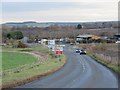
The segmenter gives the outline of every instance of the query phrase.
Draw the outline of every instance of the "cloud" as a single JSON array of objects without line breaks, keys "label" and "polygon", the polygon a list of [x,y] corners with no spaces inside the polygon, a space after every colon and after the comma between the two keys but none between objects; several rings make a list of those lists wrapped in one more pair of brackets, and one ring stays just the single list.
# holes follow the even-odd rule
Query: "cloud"
[{"label": "cloud", "polygon": [[[26,3],[24,2],[18,3],[14,2],[10,3],[6,2],[3,3],[3,22],[12,21],[30,21],[28,20],[37,21],[43,21],[41,22],[50,21],[96,21],[113,20],[117,20],[118,18],[118,7],[116,2],[110,2],[106,3],[102,2],[84,2],[88,0],[86,0],[83,2],[76,3],[70,2],[63,2],[55,3],[57,2],[52,3],[48,2],[31,3],[27,2]],[[96,0],[91,0],[94,1]],[[84,0],[80,0],[82,1]]]},{"label": "cloud", "polygon": [[119,0],[2,0],[2,2],[119,2]]}]

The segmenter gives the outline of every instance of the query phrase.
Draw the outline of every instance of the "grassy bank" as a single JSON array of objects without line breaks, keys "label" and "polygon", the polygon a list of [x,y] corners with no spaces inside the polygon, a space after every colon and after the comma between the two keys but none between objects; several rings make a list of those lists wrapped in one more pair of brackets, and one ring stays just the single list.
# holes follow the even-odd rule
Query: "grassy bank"
[{"label": "grassy bank", "polygon": [[[0,45],[0,72],[2,72],[2,52],[1,54],[2,50],[2,47]],[[2,89],[2,73],[0,73],[0,90]]]},{"label": "grassy bank", "polygon": [[[66,59],[65,55],[61,55],[60,57],[56,56],[54,52],[49,51],[46,47],[42,47],[42,46],[40,47],[27,48],[25,49],[17,48],[11,51],[15,51],[18,51],[16,52],[18,53],[14,52],[14,54],[19,54],[17,55],[13,58],[14,57],[8,57],[10,58],[4,57],[5,56],[7,56],[7,54],[9,54],[11,53],[6,51],[10,51],[12,50],[11,49],[11,48],[4,49],[6,48],[4,48],[3,52],[5,55],[4,54],[3,56],[3,60],[7,60],[6,61],[6,65],[4,65],[3,66],[4,69],[8,69],[8,71],[10,72],[5,72],[8,74],[3,75],[2,80],[3,88],[6,88],[13,87],[27,83],[39,78],[43,76],[45,76],[58,70],[65,64],[66,60]],[[29,56],[28,54],[22,55],[24,54],[20,52],[28,52],[33,53],[38,56],[39,56],[38,60],[36,60],[36,58],[34,56],[28,57]],[[26,62],[29,68],[24,67],[23,66],[21,70],[21,68],[18,68],[19,67],[18,65],[20,61],[20,66],[26,64],[22,62],[26,61],[24,62]],[[9,69],[15,69],[17,67],[19,72],[13,72],[9,71]],[[21,60],[24,55],[25,58],[23,59],[28,58],[32,61],[28,62],[30,60],[28,59],[27,59],[28,61],[22,60]],[[9,61],[10,60],[15,60],[11,63],[10,68],[9,66],[5,66],[9,64],[10,64]],[[43,62],[38,64],[39,63],[37,62],[38,61]],[[34,63],[34,65],[31,64],[34,62],[36,62],[38,63]],[[59,57],[62,60],[60,61],[59,62]],[[14,65],[11,68],[11,66],[13,63]],[[18,55],[21,58],[18,59]],[[4,70],[3,71],[4,74]],[[32,68],[31,66],[32,65]]]},{"label": "grassy bank", "polygon": [[96,56],[91,52],[88,52],[87,54],[99,63],[111,69],[115,72],[119,74],[120,76],[120,67],[117,66],[119,65],[114,65],[109,63],[109,64],[100,58]]},{"label": "grassy bank", "polygon": [[118,55],[118,44],[112,43],[93,43],[91,44],[82,44],[78,47],[81,47],[85,49],[86,49],[87,52],[89,56],[91,56],[95,60],[100,63],[116,72],[119,74],[120,74],[120,67],[117,66],[120,64],[118,60],[119,60]]}]

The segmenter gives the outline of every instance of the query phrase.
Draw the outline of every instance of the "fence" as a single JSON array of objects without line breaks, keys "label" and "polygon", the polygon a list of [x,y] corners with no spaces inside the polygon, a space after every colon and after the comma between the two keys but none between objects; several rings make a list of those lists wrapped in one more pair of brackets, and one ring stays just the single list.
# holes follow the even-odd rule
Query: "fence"
[{"label": "fence", "polygon": [[108,64],[112,64],[116,65],[120,64],[120,63],[118,63],[119,58],[118,57],[118,56],[115,57],[107,55],[95,53],[94,55],[99,58],[103,60]]}]

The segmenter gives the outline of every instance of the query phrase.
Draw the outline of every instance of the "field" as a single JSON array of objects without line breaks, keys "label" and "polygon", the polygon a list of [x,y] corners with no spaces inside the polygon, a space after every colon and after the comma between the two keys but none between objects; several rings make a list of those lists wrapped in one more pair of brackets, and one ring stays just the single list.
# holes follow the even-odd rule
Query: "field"
[{"label": "field", "polygon": [[[27,48],[23,49],[19,48],[9,48],[3,47],[3,55],[2,59],[3,63],[2,67],[3,69],[2,83],[4,88],[7,88],[12,87],[26,83],[34,80],[40,77],[45,76],[59,69],[65,64],[66,60],[64,55],[59,56],[61,57],[56,56],[54,52],[49,51],[46,47],[42,46],[38,46],[40,47]],[[60,61],[59,62],[59,57],[62,60]]]},{"label": "field", "polygon": [[12,69],[18,67],[22,65],[29,64],[30,64],[37,61],[37,58],[34,57],[29,54],[22,53],[16,52],[2,52],[2,68],[3,66],[2,70]]}]

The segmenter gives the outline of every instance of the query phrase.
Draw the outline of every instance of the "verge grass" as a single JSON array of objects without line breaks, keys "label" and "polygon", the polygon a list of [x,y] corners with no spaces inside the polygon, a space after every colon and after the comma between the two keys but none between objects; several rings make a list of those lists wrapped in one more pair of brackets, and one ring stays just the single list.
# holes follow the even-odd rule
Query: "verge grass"
[{"label": "verge grass", "polygon": [[[3,88],[6,88],[13,87],[27,83],[36,79],[42,76],[45,76],[58,70],[62,67],[63,67],[66,62],[66,58],[64,54],[59,56],[61,60],[60,62],[58,56],[56,56],[54,52],[49,51],[48,48],[41,46],[40,47],[26,48],[23,49],[19,48],[13,48],[15,49],[8,48],[4,48],[3,53],[3,62],[5,61],[5,63],[3,63],[3,67],[5,69],[13,68],[13,69],[19,65],[24,65],[22,64],[28,63],[30,66],[32,62],[36,61],[36,58],[32,56],[29,56],[28,53],[26,57],[26,54],[20,53],[18,52],[36,52],[41,55],[42,55],[43,58],[40,58],[46,61],[45,62],[35,66],[28,69],[24,69],[23,71],[12,73],[4,75],[3,74],[2,81]],[[6,52],[9,51],[16,51],[19,53],[14,52],[10,53],[11,52]],[[11,60],[14,61],[10,63]],[[13,55],[12,53],[13,53],[15,54]],[[19,61],[18,59],[19,56]],[[24,55],[24,59],[23,57]],[[49,60],[46,60],[47,59]]]},{"label": "verge grass", "polygon": [[119,74],[120,76],[120,67],[118,65],[110,64],[109,62],[109,64],[100,58],[94,55],[94,54],[90,52],[86,53],[95,60],[105,66],[111,69],[115,72]]},{"label": "verge grass", "polygon": [[41,75],[41,74],[45,73],[54,69],[56,69],[63,65],[65,62],[64,58],[66,57],[63,55],[61,57],[62,60],[60,61],[55,60],[55,59],[51,61],[45,62],[45,63],[30,69],[22,71],[23,72],[11,74],[10,76],[5,76],[3,79],[3,85],[5,83],[9,83],[13,81],[16,82],[14,81],[18,82],[17,81],[32,77],[37,75]]}]

